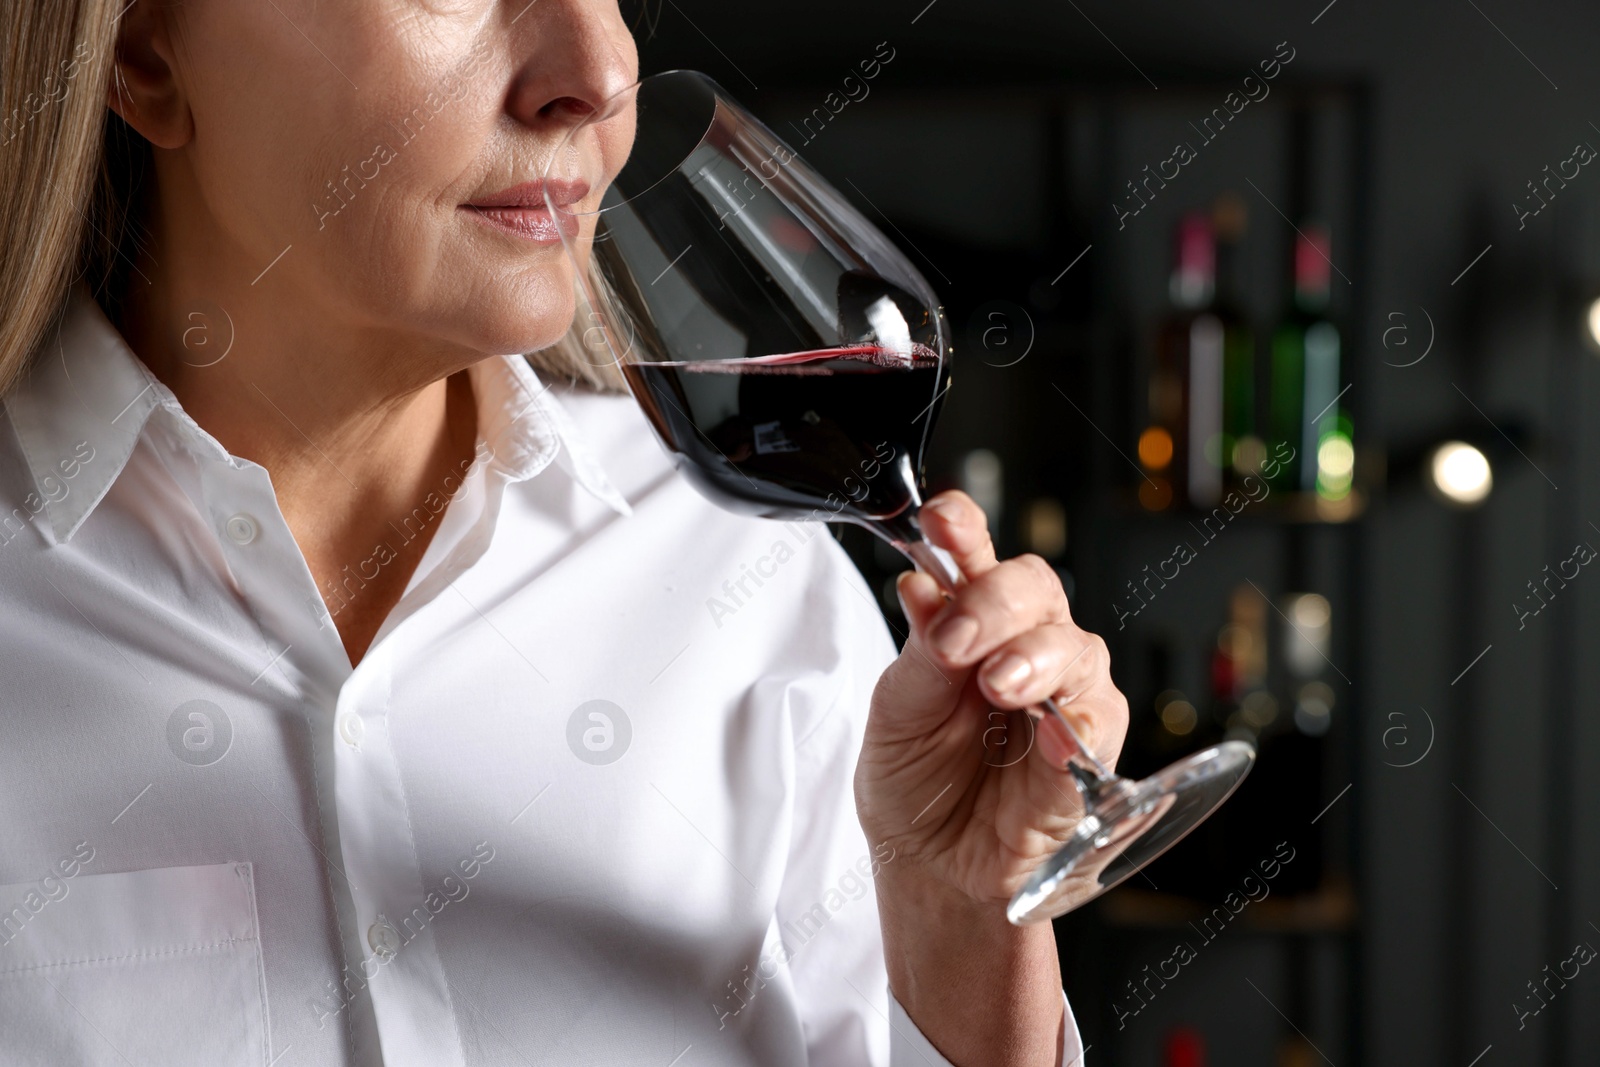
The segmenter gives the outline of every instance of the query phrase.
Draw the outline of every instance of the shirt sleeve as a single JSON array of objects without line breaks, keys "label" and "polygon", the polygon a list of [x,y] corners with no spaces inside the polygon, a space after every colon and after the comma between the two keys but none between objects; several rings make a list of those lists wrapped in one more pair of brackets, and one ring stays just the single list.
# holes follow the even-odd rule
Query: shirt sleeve
[{"label": "shirt sleeve", "polygon": [[776,921],[802,1027],[808,1062],[819,1067],[887,1067],[889,1060],[889,1009],[886,972],[873,878],[894,856],[887,845],[874,852],[865,838],[856,813],[853,782],[873,687],[898,652],[870,591],[846,555],[825,533],[820,533],[801,611],[826,622],[816,632],[807,677],[796,683],[815,692],[798,702],[822,709],[794,726],[794,796],[789,848],[776,908]]},{"label": "shirt sleeve", "polygon": [[[918,1028],[890,992],[889,996],[890,1006],[890,1067],[952,1067]],[[1060,1067],[1082,1067],[1084,1050],[1070,1005],[1063,990],[1062,1058]]]}]

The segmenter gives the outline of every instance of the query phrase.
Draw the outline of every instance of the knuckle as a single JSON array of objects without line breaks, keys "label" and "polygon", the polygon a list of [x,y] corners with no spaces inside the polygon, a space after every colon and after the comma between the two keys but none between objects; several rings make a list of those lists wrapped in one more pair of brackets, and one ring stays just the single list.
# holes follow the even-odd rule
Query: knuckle
[{"label": "knuckle", "polygon": [[1027,553],[1016,558],[1016,562],[1024,568],[1035,588],[1043,593],[1064,616],[1068,614],[1065,592],[1060,576],[1055,567],[1042,557],[1034,553]]},{"label": "knuckle", "polygon": [[1046,587],[1057,590],[1061,588],[1059,577],[1054,568],[1042,557],[1035,553],[1026,553],[1017,557],[1015,562],[1027,568],[1034,581],[1044,583]]},{"label": "knuckle", "polygon": [[994,590],[994,594],[1000,608],[1009,615],[1016,616],[1025,612],[1034,598],[1031,587],[1028,582],[1015,580],[1017,576],[1015,571],[1006,571],[999,574]]},{"label": "knuckle", "polygon": [[1130,720],[1130,704],[1125,695],[1120,689],[1113,686],[1111,690],[1111,705],[1114,718],[1119,727],[1125,728]]},{"label": "knuckle", "polygon": [[1106,683],[1106,688],[1115,689],[1109,682],[1109,654],[1105,642],[1096,635],[1075,628],[1069,625],[1063,625],[1062,660],[1070,670],[1071,678],[1078,680],[1073,684],[1099,690],[1103,679]]},{"label": "knuckle", "polygon": [[1093,662],[1093,668],[1096,674],[1103,676],[1109,680],[1110,676],[1110,654],[1109,647],[1104,639],[1096,634],[1080,631],[1089,642],[1091,650],[1088,656]]}]

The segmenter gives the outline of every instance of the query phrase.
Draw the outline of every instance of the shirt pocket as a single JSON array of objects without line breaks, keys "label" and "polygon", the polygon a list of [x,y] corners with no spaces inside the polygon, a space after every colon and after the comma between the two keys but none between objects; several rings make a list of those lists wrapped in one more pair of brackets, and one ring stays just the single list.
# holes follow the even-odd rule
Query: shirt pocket
[{"label": "shirt pocket", "polygon": [[223,863],[60,878],[0,887],[0,1065],[49,1064],[59,1067],[126,1067],[130,1064],[161,1064],[165,1067],[268,1065],[267,1006],[251,863]]}]

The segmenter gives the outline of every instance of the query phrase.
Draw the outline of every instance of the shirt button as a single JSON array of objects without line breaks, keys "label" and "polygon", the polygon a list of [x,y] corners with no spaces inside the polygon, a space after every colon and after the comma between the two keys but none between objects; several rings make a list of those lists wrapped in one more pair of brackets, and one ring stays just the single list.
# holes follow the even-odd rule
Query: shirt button
[{"label": "shirt button", "polygon": [[258,531],[257,522],[250,516],[243,513],[238,513],[229,518],[225,524],[225,531],[228,538],[237,544],[242,546],[250,544],[256,538]]},{"label": "shirt button", "polygon": [[369,943],[375,953],[383,957],[390,958],[397,954],[400,944],[399,935],[387,921],[381,919],[369,926],[368,935]]},{"label": "shirt button", "polygon": [[359,748],[364,737],[365,731],[364,720],[356,713],[347,713],[339,718],[338,729],[341,737],[353,748]]}]

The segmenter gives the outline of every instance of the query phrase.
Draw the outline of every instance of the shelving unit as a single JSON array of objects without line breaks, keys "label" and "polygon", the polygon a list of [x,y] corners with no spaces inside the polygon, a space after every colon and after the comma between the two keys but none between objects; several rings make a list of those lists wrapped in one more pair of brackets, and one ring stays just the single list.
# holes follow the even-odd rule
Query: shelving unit
[{"label": "shelving unit", "polygon": [[[1175,687],[1198,698],[1208,692],[1204,663],[1233,586],[1250,581],[1276,605],[1290,592],[1319,592],[1333,604],[1332,646],[1323,679],[1337,695],[1331,729],[1320,743],[1292,735],[1264,739],[1258,769],[1212,823],[1145,872],[1147,883],[1188,882],[1192,893],[1210,883],[1213,900],[1251,875],[1250,857],[1286,840],[1321,874],[1304,892],[1247,903],[1217,942],[1199,941],[1217,988],[1197,974],[1171,984],[1129,1023],[1128,981],[1137,981],[1158,946],[1196,937],[1212,906],[1132,882],[1060,925],[1063,944],[1085,937],[1100,951],[1076,954],[1068,991],[1084,1001],[1104,989],[1094,1027],[1104,1063],[1155,1063],[1163,1028],[1180,1020],[1205,1034],[1213,1063],[1296,1063],[1306,1036],[1342,1064],[1360,1047],[1356,1011],[1358,876],[1353,863],[1353,801],[1360,702],[1352,623],[1359,618],[1360,527],[1367,501],[1360,489],[1336,504],[1302,493],[1247,506],[1158,597],[1118,631],[1117,588],[1177,539],[1193,540],[1190,513],[1145,513],[1128,487],[1137,474],[1102,441],[1093,477],[1071,497],[1077,536],[1071,567],[1080,591],[1077,616],[1106,634],[1134,715],[1126,761],[1131,772],[1152,770],[1185,749],[1179,738],[1163,748],[1139,743],[1153,732],[1157,648],[1165,650]],[[1320,218],[1333,230],[1335,264],[1355,263],[1362,253],[1366,154],[1360,139],[1365,96],[1354,87],[1294,87],[1269,101],[1236,143],[1220,138],[1205,151],[1216,153],[1190,197],[1152,203],[1139,220],[1150,225],[1134,247],[1117,244],[1114,224],[1100,226],[1109,261],[1095,278],[1096,304],[1106,318],[1080,389],[1100,403],[1083,411],[1119,411],[1123,424],[1090,428],[1117,441],[1132,442],[1141,423],[1139,384],[1150,369],[1150,328],[1160,310],[1171,254],[1165,246],[1180,214],[1226,189],[1241,190],[1251,208],[1237,287],[1258,338],[1258,362],[1266,357],[1265,338],[1286,298],[1289,219]],[[1164,96],[1159,116],[1122,96],[1103,103],[1102,163],[1107,180],[1149,152],[1150,128],[1192,99],[1199,106],[1227,90],[1221,85]],[[1359,321],[1362,292],[1335,279],[1335,319],[1343,324],[1342,380],[1358,398],[1359,347],[1347,324]],[[1287,708],[1293,705],[1292,686],[1279,663],[1268,676],[1269,688]],[[1242,1031],[1218,1002],[1234,998],[1251,1007],[1250,1023]],[[1275,618],[1269,648],[1276,659],[1287,619]],[[1279,1035],[1268,1049],[1261,1034]]]},{"label": "shelving unit", "polygon": [[[1266,898],[1243,909],[1239,914],[1239,929],[1261,932],[1309,935],[1348,933],[1356,927],[1357,907],[1352,885],[1340,880],[1331,880],[1315,893],[1282,900]],[[1168,894],[1141,889],[1135,886],[1124,888],[1106,898],[1101,910],[1107,924],[1126,930],[1179,931],[1204,919],[1212,910],[1197,902]]]}]

